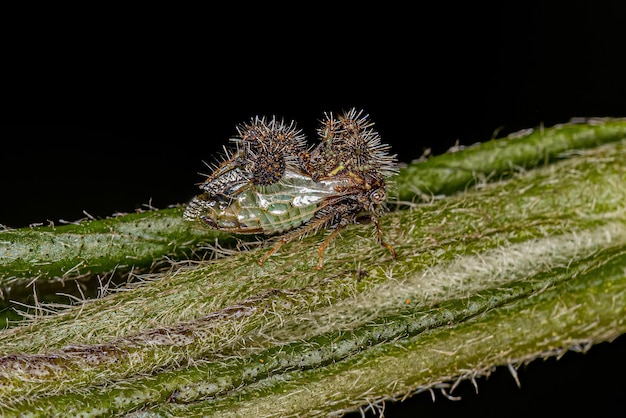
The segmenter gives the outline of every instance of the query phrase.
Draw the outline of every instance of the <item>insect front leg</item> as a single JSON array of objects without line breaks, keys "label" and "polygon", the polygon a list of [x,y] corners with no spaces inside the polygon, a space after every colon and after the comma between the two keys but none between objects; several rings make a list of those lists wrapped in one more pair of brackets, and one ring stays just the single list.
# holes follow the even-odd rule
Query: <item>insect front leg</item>
[{"label": "insect front leg", "polygon": [[379,244],[388,249],[392,255],[392,256],[395,260],[397,258],[397,254],[393,247],[389,244],[384,241],[383,242],[382,230],[381,230],[378,218],[375,214],[371,214],[371,219],[375,226],[376,230],[377,238],[377,242],[378,240]]}]

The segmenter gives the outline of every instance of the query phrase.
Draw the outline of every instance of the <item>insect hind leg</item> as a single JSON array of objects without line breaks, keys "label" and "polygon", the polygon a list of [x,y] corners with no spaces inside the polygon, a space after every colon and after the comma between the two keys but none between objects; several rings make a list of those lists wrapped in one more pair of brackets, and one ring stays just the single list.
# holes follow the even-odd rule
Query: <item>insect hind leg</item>
[{"label": "insect hind leg", "polygon": [[285,244],[291,240],[286,238],[287,237],[283,237],[277,241],[272,248],[261,257],[257,262],[260,266],[263,266],[264,262],[277,251]]}]

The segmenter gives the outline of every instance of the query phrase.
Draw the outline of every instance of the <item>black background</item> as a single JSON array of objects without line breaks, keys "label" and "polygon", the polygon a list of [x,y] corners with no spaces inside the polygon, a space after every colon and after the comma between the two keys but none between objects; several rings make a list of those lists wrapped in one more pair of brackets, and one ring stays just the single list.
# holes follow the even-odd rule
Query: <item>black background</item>
[{"label": "black background", "polygon": [[[468,145],[522,129],[567,122],[571,117],[626,116],[626,85],[624,51],[624,6],[619,2],[568,2],[558,6],[529,1],[519,4],[479,6],[474,3],[376,7],[363,4],[317,4],[312,9],[279,9],[266,6],[236,6],[232,9],[83,11],[80,18],[28,19],[8,36],[3,54],[4,80],[0,99],[3,109],[0,128],[0,224],[15,228],[35,223],[73,221],[85,216],[104,217],[117,212],[132,212],[149,204],[159,208],[188,201],[195,193],[205,167],[233,134],[235,125],[259,114],[296,120],[312,142],[324,111],[338,112],[355,106],[369,113],[385,142],[391,143],[400,161],[410,162],[429,148],[437,155],[457,143]],[[586,354],[568,354],[559,361],[539,361],[519,370],[520,390],[506,370],[498,370],[490,378],[478,380],[479,394],[467,383],[454,392],[463,400],[452,402],[438,395],[435,404],[426,393],[401,403],[387,405],[386,416],[515,415],[519,413],[547,416],[546,410],[576,415],[585,409],[597,416],[624,416],[624,382],[626,343],[622,337],[611,344],[599,344]]]}]

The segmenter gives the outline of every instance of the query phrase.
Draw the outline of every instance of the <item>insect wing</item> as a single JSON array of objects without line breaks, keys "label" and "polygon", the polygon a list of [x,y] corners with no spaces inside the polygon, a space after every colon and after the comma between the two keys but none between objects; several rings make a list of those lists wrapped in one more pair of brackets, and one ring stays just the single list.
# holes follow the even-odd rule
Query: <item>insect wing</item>
[{"label": "insect wing", "polygon": [[314,181],[310,176],[293,171],[287,171],[283,179],[277,184],[260,188],[253,193],[247,195],[254,197],[242,207],[242,214],[247,215],[246,222],[258,222],[259,227],[267,234],[279,233],[291,230],[309,221],[321,207],[325,199],[336,194],[336,188],[342,185],[340,181]]},{"label": "insect wing", "polygon": [[271,234],[283,232],[293,229],[309,221],[320,207],[325,199],[336,194],[336,187],[341,186],[342,182],[333,180],[315,181],[309,176],[299,172],[288,170],[280,182],[267,186],[252,185],[249,181],[244,184],[236,168],[222,172],[222,176],[209,179],[204,187],[205,192],[192,200],[185,212],[187,219],[199,219],[212,228],[242,234],[253,234],[258,233]]},{"label": "insect wing", "polygon": [[[250,185],[250,181],[241,168],[234,163],[234,159],[225,161],[214,170],[205,180],[200,187],[203,191],[203,193],[193,198],[189,203],[183,215],[184,219],[192,221],[201,221],[206,224],[215,229],[226,229],[217,222],[219,214],[227,210]],[[231,228],[236,225],[231,223]]]}]

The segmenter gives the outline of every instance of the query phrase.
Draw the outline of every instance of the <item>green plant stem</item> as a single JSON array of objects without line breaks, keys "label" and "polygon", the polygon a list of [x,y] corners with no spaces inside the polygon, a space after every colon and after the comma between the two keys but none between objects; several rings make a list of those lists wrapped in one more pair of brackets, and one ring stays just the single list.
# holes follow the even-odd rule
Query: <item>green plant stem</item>
[{"label": "green plant stem", "polygon": [[473,185],[505,177],[514,172],[535,167],[565,157],[567,153],[580,149],[586,149],[624,138],[626,134],[626,119],[590,119],[581,124],[574,123],[526,130],[512,134],[505,138],[494,139],[431,158],[419,164],[410,164],[397,179],[398,188],[396,198],[402,201],[414,201],[416,196],[424,198],[439,195],[450,195]]},{"label": "green plant stem", "polygon": [[[350,411],[384,398],[400,399],[409,394],[437,387],[451,388],[462,379],[472,379],[489,374],[495,365],[510,365],[516,367],[539,357],[562,355],[565,347],[583,352],[596,342],[609,341],[626,331],[626,325],[622,319],[626,313],[626,281],[623,273],[626,262],[626,246],[564,285],[546,288],[542,293],[533,293],[533,299],[520,298],[504,307],[487,311],[476,317],[460,320],[452,315],[445,327],[438,327],[414,336],[392,340],[369,349],[359,350],[344,361],[327,364],[323,367],[283,372],[233,390],[230,395],[191,403],[160,403],[158,407],[151,409],[152,416],[183,416],[187,417],[228,416],[302,416],[304,404],[309,411],[333,412]],[[473,301],[467,301],[467,311],[471,310]]]},{"label": "green plant stem", "polygon": [[[216,244],[228,248],[233,247],[238,241],[233,237],[219,232],[203,229],[182,220],[182,207],[131,214],[110,219],[81,221],[75,224],[47,227],[22,228],[0,231],[0,320],[22,318],[11,309],[17,303],[33,305],[72,302],[72,298],[95,298],[104,283],[116,276],[118,282],[126,282],[130,273],[144,273],[164,264],[167,260],[210,256],[211,251],[202,250],[201,246]],[[525,168],[532,168],[559,158],[567,158],[567,153],[619,140],[626,135],[626,120],[606,118],[527,131],[504,138],[487,142],[411,164],[401,170],[395,181],[397,186],[392,190],[391,199],[406,202],[434,195],[456,193],[475,183],[497,179]]]},{"label": "green plant stem", "polygon": [[438,384],[485,373],[491,366],[528,361],[564,350],[611,339],[624,332],[626,272],[626,144],[622,141],[579,152],[565,159],[468,192],[388,214],[382,220],[383,232],[400,256],[396,261],[370,237],[370,225],[349,227],[328,249],[324,271],[314,271],[319,234],[289,244],[259,267],[255,262],[267,249],[245,252],[192,267],[179,267],[146,279],[145,283],[22,326],[3,331],[0,346],[0,411],[6,415],[47,416],[58,414],[103,416],[121,414],[147,407],[157,415],[197,416],[238,414],[246,410],[265,416],[316,416],[354,408],[372,401],[400,396]]},{"label": "green plant stem", "polygon": [[[224,245],[233,245],[235,238],[217,231],[203,231],[182,219],[183,207],[176,207],[161,210],[130,214],[118,217],[92,221],[84,221],[69,225],[17,229],[0,231],[0,308],[10,306],[9,301],[29,302],[33,304],[45,302],[49,303],[63,301],[67,304],[71,300],[57,296],[58,292],[83,297],[95,297],[101,283],[111,279],[113,274],[123,278],[132,272],[146,272],[168,264],[168,260],[194,257],[194,252],[202,252],[199,245],[220,242]],[[74,281],[78,286],[71,286]]]}]

